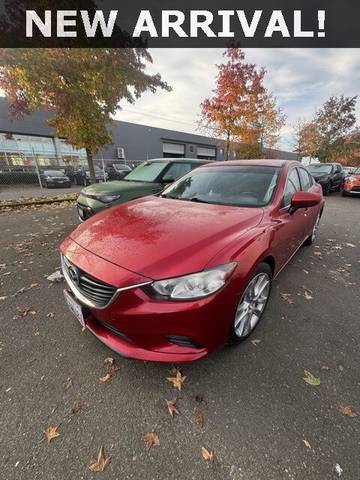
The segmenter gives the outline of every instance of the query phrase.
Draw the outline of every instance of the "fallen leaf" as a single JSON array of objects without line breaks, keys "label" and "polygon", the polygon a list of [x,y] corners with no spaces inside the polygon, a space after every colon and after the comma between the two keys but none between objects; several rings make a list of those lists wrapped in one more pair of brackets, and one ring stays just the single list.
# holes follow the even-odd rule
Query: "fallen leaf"
[{"label": "fallen leaf", "polygon": [[205,461],[213,461],[214,457],[214,455],[212,451],[210,451],[204,447],[201,448],[202,457],[203,457]]},{"label": "fallen leaf", "polygon": [[307,448],[311,449],[311,445],[310,444],[307,440],[303,439],[303,442]]},{"label": "fallen leaf", "polygon": [[335,471],[340,478],[341,474],[342,476],[343,470],[339,464],[337,463],[334,468]]},{"label": "fallen leaf", "polygon": [[202,395],[196,395],[195,397],[195,401],[198,403],[202,403],[204,399]]},{"label": "fallen leaf", "polygon": [[82,408],[82,404],[81,400],[77,399],[70,411],[70,414],[74,414],[78,413],[81,409]]},{"label": "fallen leaf", "polygon": [[161,444],[160,443],[158,435],[154,432],[149,432],[144,436],[144,440],[146,448],[149,450],[153,445],[157,446]]},{"label": "fallen leaf", "polygon": [[101,472],[105,470],[109,464],[111,460],[111,455],[107,458],[105,457],[104,450],[103,446],[101,446],[98,455],[98,459],[89,465],[89,469],[93,472]]},{"label": "fallen leaf", "polygon": [[306,300],[312,300],[313,298],[313,297],[306,289],[304,292],[304,296]]},{"label": "fallen leaf", "polygon": [[2,301],[6,299],[7,298],[9,297],[5,296],[1,296],[0,299],[0,301]]},{"label": "fallen leaf", "polygon": [[60,271],[58,270],[56,271],[48,276],[49,277],[46,277],[48,281],[55,283],[61,282],[64,278],[64,277]]},{"label": "fallen leaf", "polygon": [[107,374],[99,378],[99,381],[103,383],[104,383],[110,380],[112,377],[110,373],[107,373]]},{"label": "fallen leaf", "polygon": [[167,407],[170,415],[172,416],[170,417],[174,417],[174,414],[179,414],[179,412],[176,407],[176,399],[172,400],[166,400]]},{"label": "fallen leaf", "polygon": [[107,357],[104,361],[104,365],[109,364],[111,366],[113,365],[115,361],[114,358],[110,357]]},{"label": "fallen leaf", "polygon": [[356,245],[355,245],[351,243],[346,243],[345,245],[352,248],[356,248]]},{"label": "fallen leaf", "polygon": [[54,318],[55,317],[55,313],[53,312],[49,312],[46,316],[49,318]]},{"label": "fallen leaf", "polygon": [[64,388],[66,391],[70,389],[72,386],[72,379],[73,378],[69,377],[64,384]]},{"label": "fallen leaf", "polygon": [[195,413],[195,420],[197,424],[201,427],[205,426],[204,425],[204,416],[202,412],[198,410]]},{"label": "fallen leaf", "polygon": [[261,344],[261,340],[259,339],[253,339],[255,340],[251,340],[251,343],[255,346],[259,344],[260,342]]},{"label": "fallen leaf", "polygon": [[32,283],[29,288],[30,289],[35,288],[36,287],[40,285],[37,283]]},{"label": "fallen leaf", "polygon": [[304,376],[303,380],[310,385],[315,386],[317,386],[321,384],[320,379],[316,377],[310,372],[306,370],[304,370],[305,378]]},{"label": "fallen leaf", "polygon": [[352,406],[340,404],[342,405],[339,405],[338,410],[344,415],[353,418],[358,416],[356,412],[350,407]]},{"label": "fallen leaf", "polygon": [[294,304],[294,302],[291,297],[291,294],[285,293],[280,293],[281,298],[286,301],[290,304]]},{"label": "fallen leaf", "polygon": [[47,436],[48,444],[55,438],[61,435],[60,434],[58,431],[59,425],[57,426],[50,426],[44,431],[46,438]]},{"label": "fallen leaf", "polygon": [[183,384],[186,378],[186,376],[183,376],[180,371],[180,370],[175,369],[176,373],[175,377],[167,377],[167,380],[172,383],[173,383],[174,388],[176,388],[179,390],[181,390]]}]

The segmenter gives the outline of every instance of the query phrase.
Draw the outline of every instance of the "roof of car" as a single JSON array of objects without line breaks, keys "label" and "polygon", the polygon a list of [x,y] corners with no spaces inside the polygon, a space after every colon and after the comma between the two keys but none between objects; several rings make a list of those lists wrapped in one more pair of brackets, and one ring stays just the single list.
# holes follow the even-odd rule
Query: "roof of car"
[{"label": "roof of car", "polygon": [[184,158],[159,158],[155,159],[150,159],[146,161],[151,162],[185,162],[183,161],[194,163],[202,163],[200,164],[207,163],[214,163],[214,161],[204,159]]},{"label": "roof of car", "polygon": [[245,159],[243,160],[236,160],[216,162],[212,162],[211,166],[245,166],[243,165],[250,166],[261,166],[282,167],[285,163],[291,162],[300,164],[300,162],[295,162],[291,160],[269,159]]}]

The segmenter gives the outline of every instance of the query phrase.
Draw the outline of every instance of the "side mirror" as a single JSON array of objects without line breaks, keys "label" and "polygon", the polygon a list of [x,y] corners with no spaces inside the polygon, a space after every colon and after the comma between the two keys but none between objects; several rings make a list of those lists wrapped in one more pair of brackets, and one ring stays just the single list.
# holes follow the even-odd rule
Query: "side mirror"
[{"label": "side mirror", "polygon": [[170,177],[164,176],[162,180],[161,179],[161,183],[167,184],[171,184],[171,183],[175,182],[175,178],[168,176]]},{"label": "side mirror", "polygon": [[309,192],[299,191],[294,194],[291,200],[290,213],[292,213],[299,209],[312,207],[317,205],[321,203],[322,198],[320,194]]}]

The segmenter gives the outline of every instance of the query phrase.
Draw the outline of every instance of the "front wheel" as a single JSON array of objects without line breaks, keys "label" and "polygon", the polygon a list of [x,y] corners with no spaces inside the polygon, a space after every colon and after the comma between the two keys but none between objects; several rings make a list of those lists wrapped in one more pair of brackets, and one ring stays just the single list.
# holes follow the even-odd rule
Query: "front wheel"
[{"label": "front wheel", "polygon": [[324,197],[325,196],[329,196],[331,191],[331,186],[329,182],[328,184],[324,185],[323,190]]},{"label": "front wheel", "polygon": [[270,295],[272,283],[272,270],[267,263],[261,263],[256,269],[253,275],[246,286],[239,302],[235,313],[235,317],[231,326],[229,341],[230,344],[236,344],[246,339],[255,329],[262,317],[266,307]]},{"label": "front wheel", "polygon": [[321,216],[321,214],[319,214],[317,218],[311,234],[305,241],[304,244],[306,246],[311,246],[314,242],[315,241],[319,225]]}]

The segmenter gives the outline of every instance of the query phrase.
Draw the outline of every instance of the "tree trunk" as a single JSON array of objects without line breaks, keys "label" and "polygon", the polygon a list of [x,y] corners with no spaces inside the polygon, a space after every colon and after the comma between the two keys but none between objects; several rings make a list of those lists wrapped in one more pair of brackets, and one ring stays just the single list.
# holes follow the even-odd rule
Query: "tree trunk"
[{"label": "tree trunk", "polygon": [[228,161],[229,159],[230,142],[230,132],[227,132],[226,148],[225,161]]},{"label": "tree trunk", "polygon": [[93,156],[92,152],[88,149],[86,149],[88,165],[89,167],[89,171],[91,183],[94,184],[96,183],[95,171],[94,169]]}]

